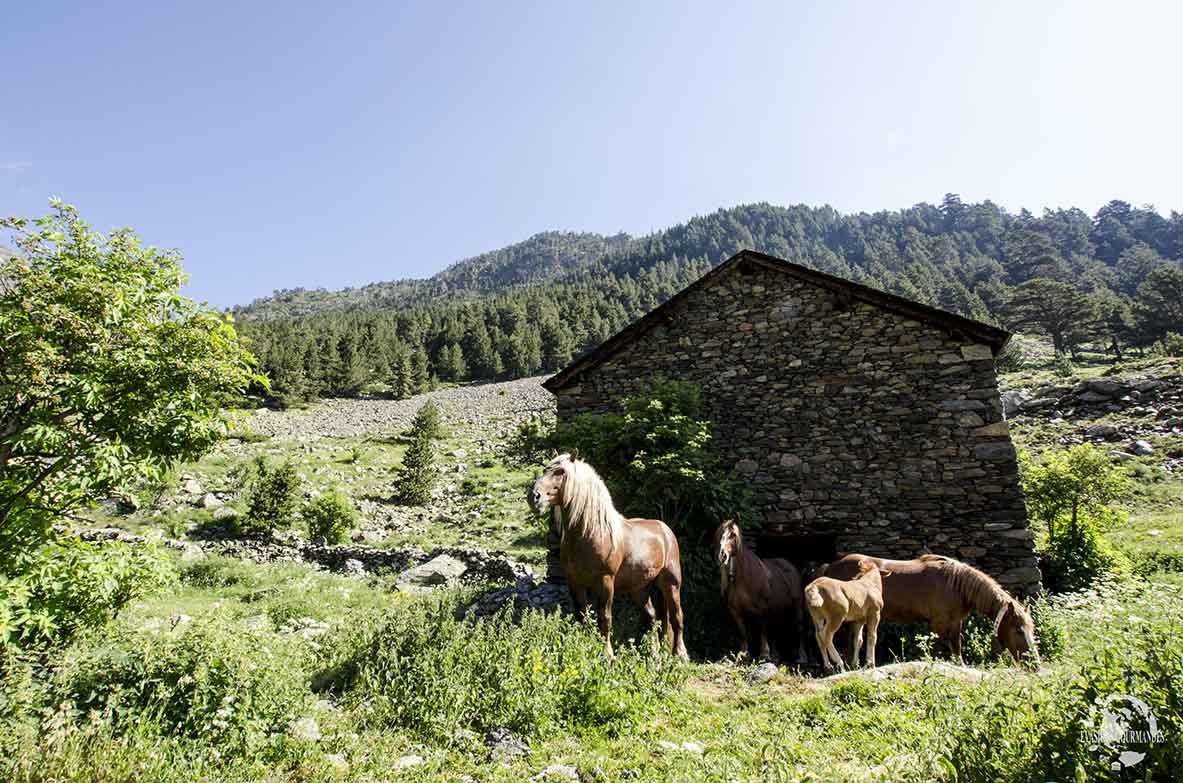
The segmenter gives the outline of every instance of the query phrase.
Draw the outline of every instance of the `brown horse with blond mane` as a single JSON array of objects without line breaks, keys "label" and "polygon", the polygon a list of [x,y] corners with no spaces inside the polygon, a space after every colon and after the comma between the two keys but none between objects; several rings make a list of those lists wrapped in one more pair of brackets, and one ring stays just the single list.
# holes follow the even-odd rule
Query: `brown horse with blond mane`
[{"label": "brown horse with blond mane", "polygon": [[898,623],[926,622],[940,639],[948,644],[956,660],[962,658],[962,629],[966,618],[975,613],[992,618],[994,622],[993,653],[998,656],[1005,648],[1018,663],[1038,665],[1039,659],[1032,618],[1024,607],[987,574],[969,565],[945,556],[926,554],[911,560],[892,560],[851,553],[828,566],[824,575],[833,578],[847,580],[857,577],[860,561],[870,559],[881,569],[889,570],[894,576],[884,581],[882,619]]},{"label": "brown horse with blond mane", "polygon": [[641,609],[650,625],[656,620],[655,597],[662,616],[664,638],[675,654],[684,659],[688,658],[683,638],[683,617],[680,593],[682,577],[678,542],[671,529],[662,521],[653,519],[626,519],[614,506],[607,488],[590,464],[563,453],[550,462],[528,492],[528,503],[540,514],[551,513],[561,536],[560,558],[577,613],[582,617],[592,598],[596,598],[598,627],[604,638],[606,656],[613,657],[611,638],[613,598],[618,591],[627,594]]},{"label": "brown horse with blond mane", "polygon": [[713,550],[720,569],[721,589],[727,608],[744,640],[744,651],[749,651],[753,629],[759,642],[759,657],[767,660],[772,657],[768,637],[769,624],[775,623],[783,628],[786,624],[792,631],[798,650],[798,662],[804,662],[805,656],[801,632],[804,622],[803,594],[800,575],[794,565],[785,559],[762,559],[744,544],[741,528],[734,519],[722,523],[715,532]]}]

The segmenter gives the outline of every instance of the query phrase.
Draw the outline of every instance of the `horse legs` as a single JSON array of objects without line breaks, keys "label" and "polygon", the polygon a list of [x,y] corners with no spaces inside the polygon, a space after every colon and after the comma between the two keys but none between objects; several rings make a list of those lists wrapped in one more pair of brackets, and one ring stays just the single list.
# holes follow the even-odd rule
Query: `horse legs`
[{"label": "horse legs", "polygon": [[671,638],[671,650],[675,655],[684,660],[689,660],[684,640],[684,621],[680,595],[680,586],[669,577],[661,577],[661,587],[669,625],[672,633]]},{"label": "horse legs", "polygon": [[743,615],[743,610],[728,603],[728,610],[738,631],[743,642],[742,655],[747,656],[750,650],[750,641],[746,624]]},{"label": "horse legs", "polygon": [[772,660],[771,652],[768,639],[767,626],[767,622],[762,618],[756,618],[759,638],[759,656],[761,660],[768,661]]},{"label": "horse legs", "polygon": [[582,622],[586,617],[589,606],[589,601],[586,588],[569,585],[569,590],[572,601],[573,609],[576,619]]},{"label": "horse legs", "polygon": [[961,623],[949,622],[947,623],[934,624],[933,631],[940,642],[947,646],[952,661],[959,664],[963,663],[962,636],[962,628]]},{"label": "horse legs", "polygon": [[[640,607],[643,617],[643,627],[642,636],[648,636],[656,624],[657,616],[651,593],[648,589],[643,588],[632,593],[632,599]],[[653,653],[656,658],[659,651],[658,641],[655,634],[652,638]]]},{"label": "horse legs", "polygon": [[652,585],[649,594],[657,615],[661,622],[661,637],[667,647],[673,648],[673,633],[668,614],[667,605],[659,585]]},{"label": "horse legs", "polygon": [[842,620],[835,623],[826,618],[823,624],[816,624],[816,639],[823,658],[823,664],[825,671],[830,672],[836,667],[841,671],[845,671],[845,663],[832,642],[834,635],[842,624]]},{"label": "horse legs", "polygon": [[852,635],[853,641],[851,659],[851,668],[855,669],[859,668],[860,653],[863,641],[864,622],[856,621],[852,621]]},{"label": "horse legs", "polygon": [[614,577],[610,575],[601,578],[598,594],[597,618],[599,631],[604,638],[604,653],[611,660],[615,658],[611,640],[612,626],[612,617],[614,594]]},{"label": "horse legs", "polygon": [[880,614],[876,612],[872,614],[868,614],[866,622],[867,636],[866,660],[869,668],[874,669],[876,668],[875,654],[877,642],[877,630],[880,618]]},{"label": "horse legs", "polygon": [[962,624],[958,623],[955,627],[951,629],[950,643],[955,661],[959,664],[964,664],[962,641]]}]

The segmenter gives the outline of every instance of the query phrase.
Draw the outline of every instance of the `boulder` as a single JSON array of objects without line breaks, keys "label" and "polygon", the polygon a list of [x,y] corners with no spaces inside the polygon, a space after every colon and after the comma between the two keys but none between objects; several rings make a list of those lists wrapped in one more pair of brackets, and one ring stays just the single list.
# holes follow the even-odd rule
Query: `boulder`
[{"label": "boulder", "polygon": [[206,493],[200,498],[199,505],[206,510],[212,510],[220,508],[225,505],[223,501],[217,497],[212,493]]},{"label": "boulder", "polygon": [[1083,382],[1084,387],[1088,390],[1109,398],[1119,397],[1127,392],[1129,388],[1118,382],[1107,379],[1090,379]]},{"label": "boulder", "polygon": [[1053,406],[1057,404],[1058,399],[1054,397],[1040,397],[1036,398],[1022,400],[1019,404],[1020,410],[1024,412],[1034,411]]},{"label": "boulder", "polygon": [[1152,454],[1154,450],[1150,443],[1144,440],[1136,440],[1130,444],[1129,451],[1135,455],[1142,456]]},{"label": "boulder", "polygon": [[232,507],[223,505],[216,508],[213,513],[213,520],[221,522],[234,519],[240,516],[240,512]]},{"label": "boulder", "polygon": [[385,535],[382,531],[361,529],[356,529],[351,532],[350,538],[355,542],[367,544],[376,544],[380,543],[384,540]]},{"label": "boulder", "polygon": [[494,759],[499,760],[515,757],[529,755],[529,749],[526,743],[513,734],[508,728],[494,728],[485,735],[485,743]]},{"label": "boulder", "polygon": [[445,554],[442,554],[426,562],[402,572],[396,582],[398,589],[408,591],[422,590],[437,587],[457,584],[468,569],[464,562]]},{"label": "boulder", "polygon": [[1076,399],[1087,404],[1095,404],[1107,402],[1112,398],[1110,396],[1089,390],[1076,395]]},{"label": "boulder", "polygon": [[766,662],[756,667],[746,675],[745,680],[750,684],[754,685],[767,683],[777,676],[779,671],[776,665],[770,662]]},{"label": "boulder", "polygon": [[188,478],[183,480],[181,488],[184,493],[189,495],[196,496],[202,495],[204,491],[202,485],[194,478]]},{"label": "boulder", "polygon": [[1107,440],[1116,437],[1119,433],[1118,428],[1114,425],[1107,423],[1096,423],[1086,428],[1084,433],[1085,437],[1092,439],[1102,439]]},{"label": "boulder", "polygon": [[1003,407],[1004,417],[1009,418],[1020,412],[1022,404],[1030,399],[1030,392],[1024,388],[1017,390],[1010,390],[1003,392],[1000,396]]}]

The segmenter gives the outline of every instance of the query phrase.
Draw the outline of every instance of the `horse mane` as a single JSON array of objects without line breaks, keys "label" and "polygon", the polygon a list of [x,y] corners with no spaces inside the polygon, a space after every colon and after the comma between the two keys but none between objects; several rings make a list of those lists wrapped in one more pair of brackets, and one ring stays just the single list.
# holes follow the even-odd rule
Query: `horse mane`
[{"label": "horse mane", "polygon": [[944,564],[949,587],[975,610],[993,619],[993,632],[997,634],[1008,607],[1012,607],[1023,624],[1029,628],[1033,626],[1033,620],[1024,607],[1015,599],[994,579],[979,569],[957,560],[940,555],[924,554],[917,559],[926,562],[939,562]]},{"label": "horse mane", "polygon": [[562,537],[569,531],[598,544],[607,541],[609,554],[613,551],[621,537],[624,518],[614,506],[608,489],[591,465],[578,459],[567,457],[566,475],[562,487],[560,528]]}]

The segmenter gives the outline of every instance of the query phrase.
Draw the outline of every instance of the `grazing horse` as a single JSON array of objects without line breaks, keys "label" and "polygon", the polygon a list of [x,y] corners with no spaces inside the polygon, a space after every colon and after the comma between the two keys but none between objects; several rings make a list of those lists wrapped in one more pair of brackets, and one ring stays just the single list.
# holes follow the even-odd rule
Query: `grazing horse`
[{"label": "grazing horse", "polygon": [[682,579],[678,541],[670,528],[658,519],[625,519],[613,505],[608,489],[590,464],[563,453],[550,462],[528,492],[528,502],[540,515],[551,511],[560,534],[560,558],[577,613],[582,616],[592,596],[596,599],[599,632],[604,636],[606,656],[613,658],[611,638],[613,598],[617,591],[625,592],[639,606],[650,625],[657,619],[653,598],[656,590],[662,611],[663,635],[673,652],[682,659],[689,659],[683,639],[683,616],[680,594]]},{"label": "grazing horse", "polygon": [[955,658],[962,660],[962,628],[967,616],[977,613],[992,618],[994,622],[993,654],[1000,655],[1003,649],[1008,650],[1016,662],[1038,665],[1039,659],[1032,618],[1020,603],[1009,594],[992,578],[974,567],[945,556],[926,554],[912,560],[893,560],[850,554],[831,564],[826,568],[826,575],[838,579],[849,579],[856,576],[860,560],[871,559],[882,569],[887,568],[895,575],[885,582],[883,620],[900,623],[926,622],[940,639],[948,644]]},{"label": "grazing horse", "polygon": [[858,668],[864,628],[867,632],[866,662],[871,669],[875,668],[875,650],[877,642],[877,632],[884,604],[883,593],[884,578],[890,576],[892,572],[878,568],[873,560],[864,559],[858,563],[858,574],[854,579],[846,581],[823,576],[812,581],[804,591],[805,602],[814,624],[817,643],[822,655],[824,668],[829,673],[836,665],[839,670],[846,670],[842,659],[833,643],[833,637],[845,622],[851,622],[853,627],[853,647],[850,667]]},{"label": "grazing horse", "polygon": [[801,580],[798,571],[789,561],[782,559],[761,559],[745,545],[740,527],[734,519],[722,523],[715,533],[713,550],[720,569],[721,589],[727,608],[743,638],[745,652],[749,649],[752,640],[749,632],[752,626],[744,620],[749,617],[758,635],[760,658],[771,659],[767,628],[771,621],[790,621],[798,649],[798,662],[804,662],[805,657],[801,631],[804,625],[804,615]]}]

